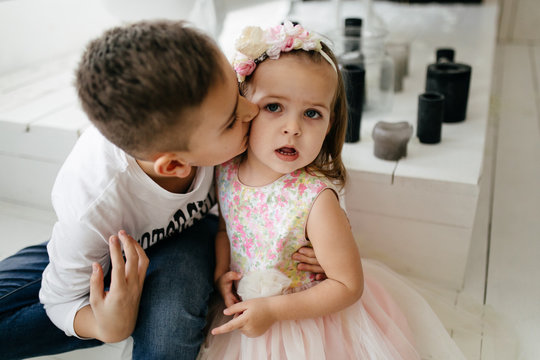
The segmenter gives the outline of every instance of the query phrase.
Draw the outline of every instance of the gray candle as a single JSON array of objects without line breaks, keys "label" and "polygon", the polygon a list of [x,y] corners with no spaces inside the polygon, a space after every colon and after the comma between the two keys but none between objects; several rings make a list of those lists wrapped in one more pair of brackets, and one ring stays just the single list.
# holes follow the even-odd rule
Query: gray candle
[{"label": "gray candle", "polygon": [[385,160],[390,160],[395,161],[407,155],[407,144],[412,135],[413,131],[412,125],[405,121],[393,123],[392,122],[378,121],[373,129],[372,136],[374,140],[374,155],[378,158]]},{"label": "gray candle", "polygon": [[409,49],[409,44],[404,42],[390,42],[385,45],[386,51],[393,60],[394,64],[394,91],[398,92],[402,91],[403,85],[403,78],[408,75]]}]

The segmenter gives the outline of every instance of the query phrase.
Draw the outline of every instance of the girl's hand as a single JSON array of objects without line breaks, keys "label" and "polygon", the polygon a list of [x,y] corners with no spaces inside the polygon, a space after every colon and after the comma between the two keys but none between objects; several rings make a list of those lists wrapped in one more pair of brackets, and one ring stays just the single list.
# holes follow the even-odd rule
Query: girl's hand
[{"label": "girl's hand", "polygon": [[327,278],[325,273],[323,269],[320,265],[315,255],[313,248],[309,247],[302,247],[296,252],[292,256],[293,260],[299,261],[297,268],[298,270],[311,272],[316,273],[316,279],[321,281]]},{"label": "girl's hand", "polygon": [[249,337],[257,337],[265,333],[277,319],[273,316],[269,305],[272,298],[270,297],[263,298],[257,298],[237,303],[224,310],[224,314],[229,316],[234,314],[234,318],[228,322],[212,330],[212,334],[215,335],[227,333],[237,329],[241,331],[245,335]]},{"label": "girl's hand", "polygon": [[229,271],[222,275],[217,279],[216,284],[224,300],[225,304],[227,308],[232,306],[240,301],[233,291],[233,282],[236,280],[240,280],[242,276],[238,272]]}]

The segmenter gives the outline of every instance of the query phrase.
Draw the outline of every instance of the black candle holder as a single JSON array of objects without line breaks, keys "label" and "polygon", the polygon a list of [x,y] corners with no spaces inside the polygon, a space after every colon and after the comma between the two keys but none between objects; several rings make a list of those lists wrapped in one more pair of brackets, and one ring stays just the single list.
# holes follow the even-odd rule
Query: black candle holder
[{"label": "black candle holder", "polygon": [[444,106],[445,100],[444,95],[434,92],[427,92],[419,95],[418,100],[417,127],[417,136],[421,143],[432,144],[440,143],[441,139],[442,126],[444,115]]},{"label": "black candle holder", "polygon": [[450,123],[464,121],[466,117],[467,104],[468,100],[471,75],[472,70],[471,66],[465,64],[446,62],[441,62],[429,65],[428,64],[427,71],[425,92],[438,92],[445,96],[444,117],[444,122]]},{"label": "black candle holder", "polygon": [[365,78],[365,71],[364,67],[356,64],[345,64],[340,66],[346,92],[347,108],[348,119],[347,124],[346,137],[345,141],[351,143],[360,141],[360,132],[364,98]]}]

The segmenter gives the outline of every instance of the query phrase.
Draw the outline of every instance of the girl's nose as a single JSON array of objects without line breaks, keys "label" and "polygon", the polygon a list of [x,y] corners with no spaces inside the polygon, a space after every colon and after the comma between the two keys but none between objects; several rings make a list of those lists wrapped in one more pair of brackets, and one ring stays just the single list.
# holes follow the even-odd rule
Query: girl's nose
[{"label": "girl's nose", "polygon": [[249,122],[253,120],[257,115],[259,111],[259,107],[255,104],[251,102],[244,97],[240,95],[237,111],[237,115],[242,122]]},{"label": "girl's nose", "polygon": [[301,136],[301,128],[299,123],[298,120],[294,119],[289,119],[284,125],[282,132],[285,135]]}]

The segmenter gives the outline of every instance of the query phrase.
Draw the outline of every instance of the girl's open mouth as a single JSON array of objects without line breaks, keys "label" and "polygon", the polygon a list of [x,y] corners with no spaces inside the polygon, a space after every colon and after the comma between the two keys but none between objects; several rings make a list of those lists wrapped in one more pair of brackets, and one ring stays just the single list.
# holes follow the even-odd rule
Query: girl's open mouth
[{"label": "girl's open mouth", "polygon": [[281,147],[283,148],[276,149],[275,152],[278,157],[279,158],[284,161],[293,161],[297,159],[299,155],[295,148],[291,147]]}]

